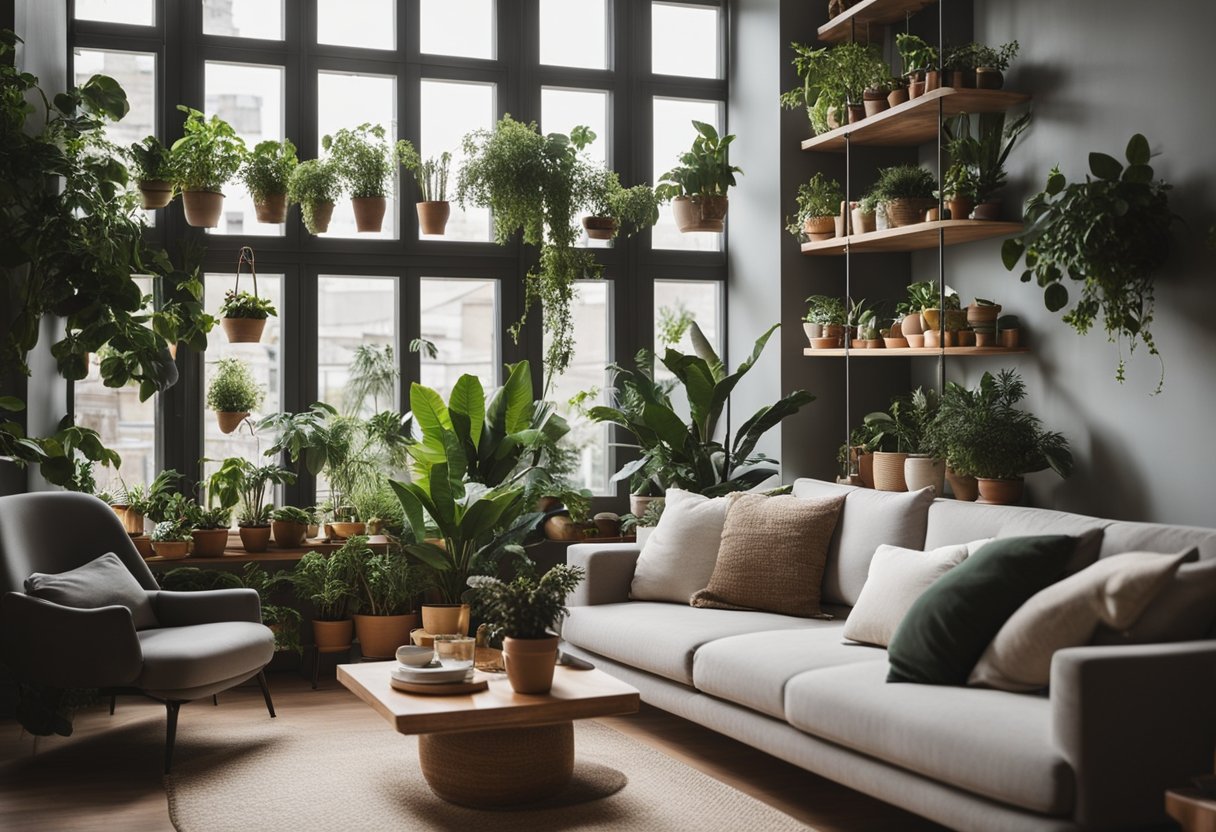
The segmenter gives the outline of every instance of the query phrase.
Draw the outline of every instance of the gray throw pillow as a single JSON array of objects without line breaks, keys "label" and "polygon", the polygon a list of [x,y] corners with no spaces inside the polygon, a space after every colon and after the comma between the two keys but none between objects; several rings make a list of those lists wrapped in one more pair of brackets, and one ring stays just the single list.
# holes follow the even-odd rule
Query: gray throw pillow
[{"label": "gray throw pillow", "polygon": [[25,591],[31,596],[76,609],[93,609],[108,606],[125,606],[130,610],[137,630],[156,628],[158,624],[147,592],[125,566],[115,553],[107,553],[80,567],[66,572],[54,574],[34,573],[25,580]]},{"label": "gray throw pillow", "polygon": [[1092,643],[1104,645],[1137,644],[1187,641],[1213,637],[1213,628],[1216,624],[1216,559],[1208,559],[1194,563],[1183,563],[1163,589],[1134,623],[1125,630],[1121,631],[1108,627],[1099,627]]}]

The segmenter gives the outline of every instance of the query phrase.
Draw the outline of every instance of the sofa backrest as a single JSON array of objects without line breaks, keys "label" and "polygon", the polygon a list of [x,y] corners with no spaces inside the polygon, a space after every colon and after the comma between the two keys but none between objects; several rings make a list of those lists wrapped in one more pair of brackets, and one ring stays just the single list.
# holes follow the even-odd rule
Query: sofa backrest
[{"label": "sofa backrest", "polygon": [[947,499],[937,499],[929,509],[925,549],[931,549],[946,545],[964,543],[977,539],[1026,535],[1053,534],[1081,535],[1086,532],[1099,532],[1112,522],[1084,515],[1019,506],[990,505]]},{"label": "sofa backrest", "polygon": [[1200,560],[1216,558],[1216,529],[1187,526],[1115,521],[1105,527],[1100,557],[1131,551],[1150,551],[1166,553],[1180,552],[1193,547],[1198,549]]}]

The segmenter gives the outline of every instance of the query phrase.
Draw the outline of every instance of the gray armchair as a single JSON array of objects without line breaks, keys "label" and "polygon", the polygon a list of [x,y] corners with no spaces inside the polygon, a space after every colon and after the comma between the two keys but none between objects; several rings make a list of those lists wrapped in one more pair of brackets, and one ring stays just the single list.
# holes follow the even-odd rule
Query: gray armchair
[{"label": "gray armchair", "polygon": [[[164,768],[170,771],[179,707],[187,701],[207,697],[257,677],[271,718],[276,715],[263,670],[274,655],[274,635],[261,621],[259,597],[253,589],[237,589],[187,593],[162,591],[111,508],[93,496],[72,493],[50,492],[0,497],[0,641],[0,658],[20,681],[57,688],[99,688],[108,693],[138,693],[164,703],[168,712]],[[138,630],[131,609],[121,604],[80,609],[25,594],[26,579],[35,572],[55,574],[76,569],[112,551],[147,594],[156,623]]]}]

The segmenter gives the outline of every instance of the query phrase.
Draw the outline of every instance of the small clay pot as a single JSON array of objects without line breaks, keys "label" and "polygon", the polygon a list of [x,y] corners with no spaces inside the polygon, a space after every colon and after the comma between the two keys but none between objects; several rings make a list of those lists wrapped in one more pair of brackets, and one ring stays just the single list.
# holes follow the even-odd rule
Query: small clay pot
[{"label": "small clay pot", "polygon": [[994,332],[988,331],[975,331],[975,346],[980,348],[987,347],[991,347],[995,346],[996,336]]},{"label": "small clay pot", "polygon": [[970,218],[970,215],[975,206],[974,201],[968,198],[960,197],[950,199],[946,200],[946,205],[950,213],[951,220],[965,220]]},{"label": "small clay pot", "polygon": [[354,629],[354,623],[352,619],[344,619],[336,621],[327,621],[314,619],[312,623],[314,639],[314,643],[320,653],[342,652],[349,649],[353,641]]},{"label": "small clay pot", "polygon": [[555,636],[541,639],[519,639],[508,637],[503,641],[503,659],[510,685],[517,694],[540,694],[547,693],[551,689],[558,647],[558,638]]},{"label": "small clay pot", "polygon": [[258,343],[266,326],[266,318],[242,318],[222,317],[221,326],[227,336],[229,343]]},{"label": "small clay pot", "polygon": [[227,434],[233,433],[250,414],[247,412],[225,412],[217,411],[216,414],[218,424],[222,433]]},{"label": "small clay pot", "polygon": [[882,92],[872,93],[868,91],[863,95],[863,106],[867,117],[875,116],[889,108],[889,104],[886,93]]},{"label": "small clay pot", "polygon": [[1002,72],[992,67],[976,67],[976,87],[981,89],[998,90],[1003,87],[1004,77]]},{"label": "small clay pot", "polygon": [[884,336],[883,341],[886,348],[891,349],[904,349],[909,347],[909,341],[903,337],[892,337]]},{"label": "small clay pot", "polygon": [[919,79],[909,80],[908,91],[909,100],[913,100],[922,96],[925,91],[925,84],[923,80]]},{"label": "small clay pot", "polygon": [[842,347],[842,338],[838,337],[822,337],[810,339],[810,345],[812,349],[833,349]]},{"label": "small clay pot", "polygon": [[331,522],[328,526],[333,537],[340,539],[348,539],[355,536],[366,534],[366,524],[362,522]]},{"label": "small clay pot", "polygon": [[264,526],[240,526],[239,533],[243,547],[248,552],[263,552],[268,549],[271,536],[271,525]]},{"label": "small clay pot", "polygon": [[977,220],[994,221],[999,221],[1001,218],[1001,203],[997,200],[977,204],[973,210],[972,217]]},{"label": "small clay pot", "polygon": [[864,120],[867,114],[864,104],[847,103],[848,124],[853,124]]},{"label": "small clay pot", "polygon": [[820,324],[803,321],[803,326],[804,332],[809,342],[814,339],[821,337],[822,327]]},{"label": "small clay pot", "polygon": [[154,555],[151,539],[146,535],[141,535],[130,538],[133,544],[141,556],[146,559]]},{"label": "small clay pot", "polygon": [[420,233],[424,235],[444,235],[451,211],[449,201],[424,201],[416,203],[416,210],[419,221]]},{"label": "small clay pot", "polygon": [[981,327],[991,329],[999,315],[1002,308],[1001,304],[989,305],[981,305],[972,303],[966,307],[966,314],[967,322],[973,326],[980,325]]},{"label": "small clay pot", "polygon": [[1023,478],[1005,479],[977,478],[979,497],[977,502],[982,504],[1009,505],[1020,503],[1024,492],[1024,482]]},{"label": "small clay pot", "polygon": [[968,502],[976,500],[978,496],[978,486],[976,478],[957,474],[951,468],[947,467],[946,472],[946,478],[950,486],[955,499]]},{"label": "small clay pot", "polygon": [[1000,346],[1004,348],[1009,348],[1011,349],[1020,347],[1020,329],[1005,329],[1000,331],[998,336]]},{"label": "small clay pot", "polygon": [[367,233],[376,233],[381,231],[387,206],[387,199],[383,197],[352,197],[351,202],[356,224],[356,231]]},{"label": "small clay pot", "polygon": [[193,543],[192,556],[197,558],[206,557],[222,557],[229,541],[229,529],[197,529],[192,532]]},{"label": "small clay pot", "polygon": [[145,210],[153,210],[166,207],[173,200],[173,187],[170,182],[163,180],[140,180],[137,185],[141,195],[141,207]]},{"label": "small clay pot", "polygon": [[286,194],[273,194],[267,196],[263,201],[255,202],[255,214],[258,222],[268,224],[280,224],[286,221],[288,204]]},{"label": "small clay pot", "polygon": [[913,313],[905,315],[900,324],[901,330],[905,337],[912,335],[920,335],[924,332],[920,314]]},{"label": "small clay pot", "polygon": [[183,191],[183,205],[187,224],[193,227],[213,228],[218,226],[224,203],[224,193],[209,191]]},{"label": "small clay pot", "polygon": [[369,658],[391,659],[395,657],[397,648],[410,642],[410,632],[417,624],[417,614],[388,615],[378,616],[360,614],[354,616],[354,623],[363,656]]},{"label": "small clay pot", "polygon": [[923,348],[925,345],[925,337],[923,333],[918,334],[906,334],[905,337],[910,348]]},{"label": "small clay pot", "polygon": [[421,608],[421,619],[423,631],[431,635],[467,635],[470,625],[470,604],[424,604]]},{"label": "small clay pot", "polygon": [[941,333],[936,329],[926,329],[922,336],[923,340],[923,346],[927,348],[931,348],[935,349],[941,347]]},{"label": "small clay pot", "polygon": [[595,514],[594,523],[600,538],[614,538],[620,536],[621,522],[619,515],[609,512]]},{"label": "small clay pot", "polygon": [[189,555],[191,543],[190,541],[152,541],[151,546],[156,556],[166,560],[174,560],[186,558]]},{"label": "small clay pot", "polygon": [[858,471],[863,487],[874,489],[874,453],[864,453],[858,455]]},{"label": "small clay pot", "polygon": [[934,69],[925,71],[925,93],[941,88],[942,73],[938,70]]},{"label": "small clay pot", "polygon": [[888,92],[887,100],[890,107],[895,107],[907,102],[909,99],[909,93],[906,87],[901,86]]},{"label": "small clay pot", "polygon": [[272,535],[277,548],[297,548],[303,543],[308,529],[308,524],[275,520],[271,522]]},{"label": "small clay pot", "polygon": [[618,225],[617,221],[610,217],[583,217],[582,224],[589,238],[599,240],[611,240],[615,235]]},{"label": "small clay pot", "polygon": [[836,236],[836,225],[834,216],[818,216],[805,219],[803,226],[803,231],[810,241],[820,241],[830,239]]},{"label": "small clay pot", "polygon": [[724,230],[724,219],[727,213],[729,204],[726,196],[697,196],[676,197],[672,202],[673,215],[678,229],[681,233],[698,232],[720,232]]},{"label": "small clay pot", "polygon": [[872,232],[876,230],[876,212],[863,213],[860,208],[853,208],[850,213],[854,234],[860,234]]}]

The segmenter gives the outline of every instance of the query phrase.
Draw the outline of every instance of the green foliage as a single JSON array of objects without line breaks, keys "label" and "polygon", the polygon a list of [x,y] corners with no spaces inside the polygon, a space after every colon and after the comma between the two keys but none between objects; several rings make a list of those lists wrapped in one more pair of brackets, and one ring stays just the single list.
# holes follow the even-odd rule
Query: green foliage
[{"label": "green foliage", "polygon": [[227,122],[215,114],[208,120],[203,112],[179,104],[177,109],[188,114],[183,127],[184,135],[171,146],[171,153],[173,181],[182,191],[201,191],[220,192],[222,188],[240,169],[246,154],[245,143]]},{"label": "green foliage", "polygon": [[139,142],[131,144],[128,149],[128,154],[132,160],[134,177],[137,181],[162,180],[169,180],[172,176],[172,158],[170,150],[155,135],[149,135]]},{"label": "green foliage", "polygon": [[969,196],[979,202],[989,201],[1006,183],[1005,163],[1019,136],[1029,127],[1032,113],[1026,112],[1006,127],[1006,113],[979,114],[975,123],[967,113],[945,123],[946,151],[953,162],[947,173],[944,185],[946,194]]},{"label": "green foliage", "polygon": [[316,620],[337,621],[348,618],[358,598],[356,582],[361,554],[366,550],[366,538],[356,537],[346,541],[341,548],[327,555],[311,551],[302,557],[291,574],[291,581],[297,597],[301,600],[311,602],[314,608]]},{"label": "green foliage", "polygon": [[190,528],[188,523],[180,519],[160,521],[156,524],[150,536],[153,542],[185,542],[191,540]]},{"label": "green foliage", "polygon": [[232,507],[218,506],[205,508],[192,500],[187,505],[186,519],[192,529],[199,530],[229,529],[231,525]]},{"label": "green foliage", "polygon": [[1014,40],[997,48],[990,47],[976,43],[971,44],[968,56],[971,68],[988,68],[1003,72],[1008,70],[1013,60],[1017,56],[1020,46],[1018,41]]},{"label": "green foliage", "polygon": [[956,310],[961,308],[961,301],[957,294],[947,286],[947,293],[945,303],[943,307],[937,284],[930,281],[917,281],[908,286],[907,304],[903,307],[910,312],[920,312],[926,309],[938,309],[942,308]]},{"label": "green foliage", "polygon": [[678,415],[670,395],[671,387],[653,379],[650,354],[641,350],[631,371],[614,364],[607,368],[615,374],[615,405],[592,407],[587,413],[593,421],[618,425],[632,434],[641,453],[638,459],[624,465],[613,477],[613,482],[637,476],[650,480],[659,488],[675,487],[711,496],[749,489],[777,473],[769,458],[754,451],[762,435],[815,398],[802,389],[760,409],[737,426],[733,439],[729,430],[718,439],[719,420],[734,388],[754,365],[778,325],[774,325],[757,340],[751,354],[730,374],[694,321],[690,330],[696,354],[688,355],[668,347],[661,361],[683,387],[688,405],[688,418]]},{"label": "green foliage", "polygon": [[158,474],[150,484],[126,486],[124,482],[118,493],[114,495],[115,504],[126,505],[130,511],[150,518],[163,517],[167,505],[183,476],[174,469],[165,469]]},{"label": "green foliage", "polygon": [[445,151],[440,156],[421,161],[411,145],[410,152],[402,158],[402,164],[413,174],[419,193],[419,201],[447,201],[447,186],[450,174],[451,153]]},{"label": "green foliage", "polygon": [[794,67],[803,84],[782,94],[780,103],[787,108],[806,107],[812,126],[817,134],[829,130],[827,111],[834,106],[841,113],[848,103],[860,104],[867,88],[884,85],[891,74],[876,46],[850,42],[830,47],[815,48],[795,42],[790,45],[795,52]]},{"label": "green foliage", "polygon": [[1123,341],[1128,341],[1131,354],[1139,342],[1161,362],[1161,375],[1155,392],[1161,392],[1165,369],[1151,331],[1155,297],[1155,274],[1168,260],[1175,214],[1170,211],[1168,196],[1171,185],[1155,180],[1148,140],[1136,133],[1126,147],[1127,168],[1108,154],[1093,152],[1089,157],[1091,174],[1082,182],[1069,183],[1057,166],[1049,173],[1045,190],[1027,199],[1024,216],[1028,229],[1023,235],[1006,241],[1001,251],[1004,264],[1011,271],[1024,259],[1023,283],[1033,280],[1044,290],[1044,305],[1052,312],[1060,311],[1071,303],[1065,279],[1081,283],[1080,297],[1062,319],[1084,336],[1100,314],[1108,339],[1121,347],[1115,378],[1124,381]]},{"label": "green foliage", "polygon": [[105,447],[98,433],[92,429],[75,426],[70,416],[65,416],[58,425],[55,434],[38,441],[45,456],[40,461],[42,475],[49,483],[74,491],[91,493],[96,489],[92,474],[94,463],[117,468],[121,465],[121,459],[117,453]]},{"label": "green foliage", "polygon": [[864,431],[857,443],[878,450],[923,454],[938,457],[943,456],[945,438],[936,423],[940,407],[940,400],[935,390],[919,387],[908,396],[899,396],[894,398],[888,411],[867,414],[863,419]]},{"label": "green foliage", "polygon": [[162,590],[180,592],[203,591],[238,588],[244,587],[244,583],[238,573],[215,569],[203,569],[196,567],[178,567],[158,576],[158,582]]},{"label": "green foliage", "polygon": [[804,300],[808,305],[808,310],[804,317],[805,321],[812,324],[829,325],[843,325],[847,317],[843,300],[834,296],[818,295],[811,295]]},{"label": "green foliage", "polygon": [[682,301],[677,300],[674,306],[664,306],[659,309],[655,326],[656,338],[659,344],[666,346],[678,344],[689,330],[695,318]]},{"label": "green foliage", "polygon": [[287,194],[289,201],[300,205],[303,222],[310,233],[318,233],[315,217],[315,209],[319,204],[336,202],[342,192],[342,183],[335,165],[329,160],[307,160],[298,164],[289,177]]},{"label": "green foliage", "polygon": [[875,185],[872,192],[880,201],[885,202],[898,199],[925,199],[933,197],[936,187],[936,182],[932,173],[927,168],[917,165],[904,164],[881,168]]},{"label": "green foliage", "polygon": [[621,188],[610,193],[607,202],[606,215],[616,219],[619,224],[618,232],[628,236],[657,224],[659,217],[659,200],[652,188],[644,183],[627,188]]},{"label": "green foliage", "polygon": [[219,501],[222,506],[236,506],[238,525],[245,527],[268,526],[274,506],[266,502],[267,490],[270,485],[284,485],[293,483],[296,477],[292,472],[277,465],[257,466],[243,458],[231,457],[223,460],[218,470],[212,474],[208,482],[208,489]]},{"label": "green foliage", "polygon": [[373,413],[381,413],[379,403],[381,398],[385,399],[386,405],[391,405],[400,375],[399,367],[391,344],[361,344],[355,348],[349,370],[349,376],[343,392],[344,409],[348,415],[356,416],[362,413],[370,399]]},{"label": "green foliage", "polygon": [[217,412],[241,413],[254,411],[260,406],[264,397],[264,391],[256,382],[248,365],[238,358],[223,358],[216,362],[214,375],[208,387],[206,400],[208,408]]},{"label": "green foliage", "polygon": [[567,614],[565,599],[585,577],[585,571],[580,567],[559,563],[538,579],[532,570],[523,570],[509,583],[490,576],[472,576],[467,583],[471,587],[475,613],[489,625],[491,640],[505,637],[527,639],[544,638],[551,635],[550,628],[554,628],[559,618]]},{"label": "green foliage", "polygon": [[729,188],[736,185],[736,174],[742,174],[742,169],[729,164],[729,147],[735,138],[734,134],[719,137],[716,129],[708,123],[692,120],[697,133],[690,149],[679,157],[679,165],[663,175],[655,191],[659,200],[665,201],[684,196],[725,196]]},{"label": "green foliage", "polygon": [[271,519],[274,521],[306,525],[312,523],[312,516],[309,512],[297,507],[291,506],[284,506],[274,510],[271,514]]},{"label": "green foliage", "polygon": [[[418,594],[421,588],[418,571],[401,550],[394,547],[383,553],[374,553],[364,545],[352,548],[355,570],[355,583],[357,590],[357,606],[360,613],[371,615],[395,615],[406,614],[412,610],[414,597]],[[360,541],[366,542],[366,538],[353,538]]]},{"label": "green foliage", "polygon": [[898,33],[896,37],[896,45],[903,62],[903,70],[905,75],[936,68],[938,61],[938,53],[936,48],[930,45],[920,37],[907,33]]},{"label": "green foliage", "polygon": [[242,576],[243,585],[258,592],[261,606],[262,622],[274,632],[276,651],[302,652],[299,633],[301,618],[299,611],[294,608],[273,603],[274,593],[281,588],[291,584],[291,574],[285,571],[269,574],[259,563],[251,562],[245,565]]},{"label": "green foliage", "polygon": [[269,299],[260,297],[252,293],[229,290],[225,294],[225,298],[220,310],[221,317],[230,318],[253,319],[265,319],[271,316],[277,316],[277,311]]},{"label": "green foliage", "polygon": [[[39,440],[27,437],[20,423],[7,417],[0,416],[0,456],[22,467],[30,463],[40,463],[48,457]],[[0,395],[0,414],[24,412],[25,403],[14,397]]]},{"label": "green foliage", "polygon": [[352,129],[343,127],[334,134],[322,136],[322,148],[330,153],[331,160],[347,192],[354,198],[385,197],[389,192],[395,167],[405,161],[417,159],[417,155],[411,143],[403,139],[390,145],[383,125],[364,123]]},{"label": "green foliage", "polygon": [[258,143],[245,161],[241,171],[241,176],[255,202],[262,202],[268,197],[287,193],[290,179],[299,162],[294,144],[288,138],[282,141],[268,140]]},{"label": "green foliage", "polygon": [[800,184],[796,197],[797,211],[793,217],[788,217],[786,230],[797,239],[803,238],[803,225],[807,219],[821,217],[834,217],[838,215],[845,196],[838,181],[829,179],[818,171],[808,182]]},{"label": "green foliage", "polygon": [[[974,170],[966,164],[955,162],[947,170],[942,182],[942,191],[944,199],[952,199],[965,198],[978,201],[979,191],[979,182]],[[952,219],[967,219],[967,217],[952,217]]]}]

